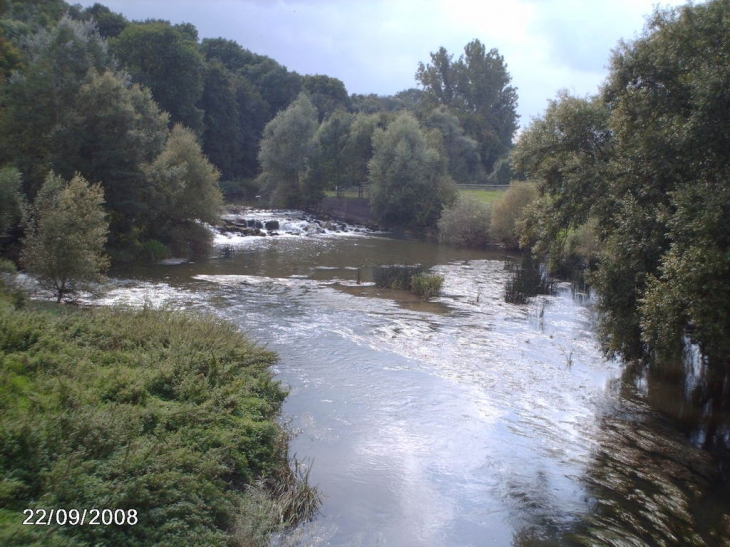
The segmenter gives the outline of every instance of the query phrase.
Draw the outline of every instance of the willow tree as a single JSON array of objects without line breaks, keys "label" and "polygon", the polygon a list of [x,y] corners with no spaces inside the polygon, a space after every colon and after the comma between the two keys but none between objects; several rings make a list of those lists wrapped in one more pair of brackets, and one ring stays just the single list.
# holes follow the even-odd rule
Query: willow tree
[{"label": "willow tree", "polygon": [[371,203],[373,211],[383,224],[413,228],[435,227],[444,205],[450,203],[456,197],[449,179],[443,171],[439,153],[429,145],[427,139],[418,122],[412,114],[404,111],[385,129],[377,128],[373,134],[373,156],[369,163],[369,182],[371,186]]},{"label": "willow tree", "polygon": [[260,147],[259,158],[262,171],[258,178],[259,183],[266,187],[271,197],[271,204],[278,207],[299,207],[308,200],[303,192],[303,185],[309,160],[313,150],[313,140],[318,127],[318,112],[306,94],[302,93],[287,109],[280,113],[266,125]]}]

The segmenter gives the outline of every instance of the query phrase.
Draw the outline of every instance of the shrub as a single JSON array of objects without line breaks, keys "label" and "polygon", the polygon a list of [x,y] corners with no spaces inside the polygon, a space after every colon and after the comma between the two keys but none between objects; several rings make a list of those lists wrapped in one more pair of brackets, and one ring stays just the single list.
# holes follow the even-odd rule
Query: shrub
[{"label": "shrub", "polygon": [[444,209],[438,224],[441,239],[445,242],[456,246],[473,247],[480,247],[488,245],[490,234],[491,207],[474,199],[460,195],[454,204]]},{"label": "shrub", "polygon": [[[291,469],[287,453],[288,435],[276,421],[285,393],[269,372],[276,355],[246,340],[235,326],[215,318],[146,309],[138,311],[96,309],[91,312],[65,309],[17,311],[0,305],[0,476],[0,545],[177,545],[202,546],[234,544],[236,523],[248,519],[259,523],[258,545],[268,545],[267,537],[272,528],[292,525],[313,515],[319,499],[302,475]],[[137,509],[139,520],[136,526],[22,526],[22,509],[43,507]],[[265,523],[258,522],[257,515],[265,508],[273,517]]]},{"label": "shrub", "polygon": [[390,288],[404,290],[410,290],[413,277],[421,273],[424,268],[420,265],[397,265],[376,266],[373,270],[373,276],[376,286],[380,288]]},{"label": "shrub", "polygon": [[418,296],[426,300],[439,295],[444,281],[443,276],[438,275],[418,274],[412,278],[411,291]]},{"label": "shrub", "polygon": [[520,237],[518,230],[519,221],[523,218],[526,207],[538,198],[538,191],[535,184],[528,182],[514,182],[501,199],[494,203],[491,217],[490,230],[492,238],[509,248],[518,248]]},{"label": "shrub", "polygon": [[138,259],[155,262],[169,258],[173,255],[171,251],[165,244],[155,239],[151,239],[139,245],[136,252]]}]

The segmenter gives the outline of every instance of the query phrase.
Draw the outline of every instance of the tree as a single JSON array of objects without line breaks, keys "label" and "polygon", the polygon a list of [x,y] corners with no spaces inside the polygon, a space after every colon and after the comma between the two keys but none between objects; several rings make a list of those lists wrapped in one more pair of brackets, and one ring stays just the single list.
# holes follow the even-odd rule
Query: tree
[{"label": "tree", "polygon": [[455,196],[446,178],[442,176],[439,167],[439,153],[433,148],[428,146],[427,139],[414,116],[407,112],[403,112],[385,129],[376,129],[373,135],[373,156],[369,163],[369,182],[371,186],[371,203],[373,211],[383,224],[414,228],[434,227],[445,204],[451,203]]},{"label": "tree", "polygon": [[443,46],[435,53],[431,53],[431,64],[420,63],[415,77],[428,93],[434,106],[440,104],[447,106],[457,114],[467,135],[476,140],[485,173],[491,173],[498,160],[506,155],[511,148],[513,135],[517,128],[517,116],[516,112],[517,96],[516,89],[510,85],[511,79],[503,58],[496,49],[487,50],[481,42],[475,39],[464,47],[464,53],[456,62]]},{"label": "tree", "polygon": [[198,49],[197,34],[194,27],[183,25],[172,25],[166,21],[148,21],[143,23],[130,23],[118,36],[110,41],[112,52],[118,57],[135,81],[151,89],[154,98],[163,111],[169,112],[172,123],[182,123],[199,133],[203,130],[203,113],[197,106],[203,92],[205,61]]},{"label": "tree", "polygon": [[90,185],[81,175],[76,175],[68,183],[54,173],[50,173],[38,194],[25,220],[26,232],[20,261],[28,271],[36,276],[41,285],[53,290],[59,304],[66,295],[74,292],[88,283],[101,280],[101,273],[110,265],[104,251],[108,228],[103,207],[103,191],[100,184]]},{"label": "tree", "polygon": [[116,37],[128,26],[129,22],[122,14],[113,12],[107,7],[98,3],[89,7],[85,8],[81,14],[84,17],[92,18],[101,36],[107,39]]},{"label": "tree", "polygon": [[610,111],[600,97],[577,98],[561,90],[555,100],[551,100],[545,114],[534,119],[518,140],[511,157],[514,169],[519,176],[537,183],[540,197],[531,208],[525,227],[523,238],[525,242],[536,240],[535,251],[539,254],[551,253],[555,261],[561,256],[566,238],[571,231],[587,222],[593,211],[607,199],[610,179],[610,163],[613,159],[613,140],[609,125]]},{"label": "tree", "polygon": [[287,109],[278,115],[266,125],[259,154],[262,172],[258,180],[270,192],[272,205],[279,207],[299,207],[308,200],[302,191],[302,184],[313,147],[313,138],[317,129],[317,112],[306,94],[302,93]]},{"label": "tree", "polygon": [[40,32],[26,41],[24,65],[8,83],[4,91],[4,110],[0,120],[0,163],[10,164],[18,168],[23,175],[24,192],[32,198],[43,183],[51,167],[49,138],[52,131],[77,104],[76,97],[81,87],[88,82],[92,73],[101,73],[112,66],[112,60],[107,51],[106,43],[102,40],[91,23],[74,21],[64,16],[55,27]]},{"label": "tree", "polygon": [[154,204],[149,195],[149,186],[142,165],[153,161],[162,151],[168,132],[167,128],[168,116],[160,111],[148,90],[130,82],[121,75],[106,72],[102,74],[91,74],[90,81],[79,89],[64,115],[49,134],[49,162],[55,171],[67,178],[78,172],[88,180],[102,183],[105,190],[106,204],[109,211],[112,230],[112,246],[117,247],[134,245],[135,232]]},{"label": "tree", "polygon": [[350,100],[343,82],[341,80],[324,75],[306,75],[302,81],[302,89],[308,93],[313,104],[317,108],[319,115],[318,121],[321,123],[326,117],[339,109],[345,110],[349,110],[350,106]]},{"label": "tree", "polygon": [[318,189],[313,188],[308,192],[316,200],[324,197],[324,189],[332,189],[343,188],[351,183],[347,169],[347,160],[346,149],[350,136],[350,131],[353,121],[353,116],[339,109],[329,116],[319,127],[315,135],[312,157],[310,163],[310,169],[307,175],[310,185],[317,185]]},{"label": "tree", "polygon": [[[639,40],[620,44],[615,51],[603,96],[611,111],[611,127],[616,137],[616,156],[612,190],[616,203],[602,224],[607,247],[597,282],[603,293],[604,307],[611,318],[623,319],[635,345],[661,353],[664,348],[680,345],[683,335],[699,344],[712,369],[730,371],[730,347],[726,339],[730,328],[730,241],[727,230],[730,220],[730,94],[730,33],[726,22],[730,19],[730,1],[718,0],[655,12]],[[609,336],[621,350],[624,332],[612,330],[613,321],[607,324]],[[612,283],[617,282],[629,297],[618,294]],[[631,307],[633,313],[624,318],[624,308]]]},{"label": "tree", "polygon": [[466,136],[458,117],[446,107],[442,105],[432,110],[425,120],[425,125],[431,128],[438,129],[442,136],[442,147],[446,157],[449,173],[457,183],[466,183],[484,179],[484,170],[480,159],[478,143],[471,137]]},{"label": "tree", "polygon": [[5,167],[0,169],[0,237],[4,236],[11,229],[21,220],[21,214],[23,203],[23,196],[21,190],[21,174],[17,169],[10,167]]},{"label": "tree", "polygon": [[218,220],[222,198],[218,182],[220,174],[203,154],[194,134],[190,129],[178,124],[172,129],[162,152],[151,164],[145,167],[147,178],[151,186],[150,191],[151,211],[146,235],[150,239],[158,239],[172,248],[173,252],[179,254],[199,256],[207,252],[212,237],[210,231],[201,226],[201,222],[215,224]]}]

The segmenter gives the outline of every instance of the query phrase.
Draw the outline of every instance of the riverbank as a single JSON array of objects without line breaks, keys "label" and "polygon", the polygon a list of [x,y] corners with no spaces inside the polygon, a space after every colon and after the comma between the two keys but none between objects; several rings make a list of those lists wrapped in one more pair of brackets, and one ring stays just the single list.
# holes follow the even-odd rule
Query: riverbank
[{"label": "riverbank", "polygon": [[[265,545],[270,531],[311,515],[318,495],[290,471],[287,448],[289,437],[276,420],[286,395],[269,371],[277,355],[247,340],[235,326],[219,319],[168,311],[107,309],[83,310],[34,302],[19,310],[4,298],[0,302],[0,485],[0,542],[4,545],[128,545]],[[73,525],[84,510],[108,510],[117,525]],[[42,518],[41,509],[57,511],[51,526],[25,526],[23,520]]]}]

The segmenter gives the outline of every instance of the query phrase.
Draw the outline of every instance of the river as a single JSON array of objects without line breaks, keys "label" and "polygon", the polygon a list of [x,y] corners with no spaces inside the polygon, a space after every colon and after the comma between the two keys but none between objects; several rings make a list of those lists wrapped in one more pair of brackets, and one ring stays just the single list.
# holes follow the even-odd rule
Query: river
[{"label": "river", "polygon": [[[594,332],[595,317],[590,298],[558,283],[556,295],[537,297],[524,306],[504,303],[505,263],[519,258],[502,252],[463,250],[415,239],[361,231],[324,229],[295,212],[250,212],[246,218],[280,221],[280,235],[263,237],[218,234],[216,255],[202,262],[160,265],[115,272],[116,286],[100,302],[150,303],[212,312],[226,318],[281,356],[274,374],[290,391],[282,417],[296,433],[289,448],[311,470],[310,481],[321,489],[325,502],[317,519],[273,540],[274,545],[356,546],[615,545],[720,545],[730,537],[728,496],[715,491],[718,464],[710,453],[697,448],[646,403],[646,376],[630,377],[621,363],[603,358]],[[373,264],[418,263],[446,278],[441,297],[423,303],[406,292],[375,289],[370,279]]]}]

